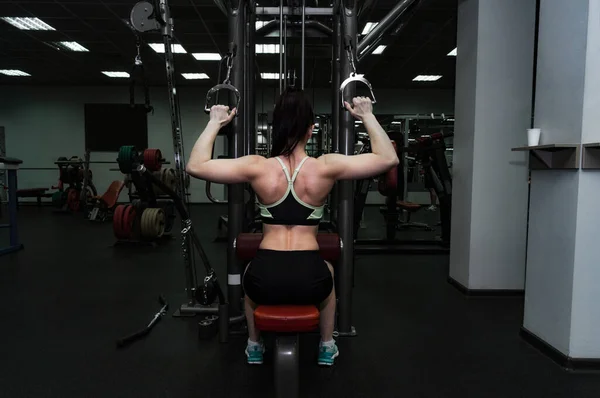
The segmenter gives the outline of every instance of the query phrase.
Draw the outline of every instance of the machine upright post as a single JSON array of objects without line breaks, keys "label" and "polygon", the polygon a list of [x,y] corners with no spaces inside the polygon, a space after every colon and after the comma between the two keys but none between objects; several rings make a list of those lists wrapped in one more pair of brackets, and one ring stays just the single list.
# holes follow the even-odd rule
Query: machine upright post
[{"label": "machine upright post", "polygon": [[301,89],[304,90],[305,84],[305,28],[305,0],[302,0],[302,20],[301,24],[302,34],[301,32],[302,37],[301,42],[302,40],[301,47]]},{"label": "machine upright post", "polygon": [[[175,156],[174,160],[177,179],[178,183],[176,192],[185,204],[187,200],[185,178],[185,155],[183,152],[183,136],[181,118],[178,95],[175,83],[174,59],[172,51],[172,42],[173,22],[171,18],[169,6],[167,0],[160,0],[160,15],[164,23],[162,26],[161,31],[165,48],[165,61],[168,89],[169,107],[171,115],[170,119]],[[194,292],[197,284],[196,275],[196,271],[193,262],[193,247],[188,235],[184,233],[182,236],[182,254],[185,267],[186,289],[187,296],[191,304],[195,301]],[[185,229],[189,227],[188,220],[181,219],[181,228]]]},{"label": "machine upright post", "polygon": [[283,91],[283,80],[284,76],[283,71],[283,53],[284,49],[283,44],[283,33],[284,29],[283,10],[283,0],[280,0],[279,13],[280,11],[279,18],[279,22],[280,26],[279,31],[279,89],[280,95]]},{"label": "machine upright post", "polygon": [[[339,203],[337,224],[339,234],[343,244],[337,275],[339,282],[339,289],[338,330],[341,335],[351,335],[355,333],[351,323],[352,297],[354,262],[354,238],[353,234],[354,218],[354,182],[350,180],[338,181],[339,191]],[[355,134],[353,117],[347,110],[342,110],[340,114],[339,149],[341,154],[348,155],[354,155]],[[357,33],[356,1],[347,0],[343,2],[341,9],[343,21],[343,36],[352,45],[351,54],[355,57]],[[352,70],[350,61],[347,56],[340,56],[341,72],[341,77],[345,78],[349,76]],[[347,87],[348,98],[352,98],[356,94],[353,84]],[[335,105],[340,106],[341,101]]]},{"label": "machine upright post", "polygon": [[[228,286],[227,296],[230,309],[229,316],[236,317],[241,313],[241,305],[242,293],[241,282],[242,266],[236,254],[234,243],[237,237],[243,231],[244,209],[244,184],[230,184],[228,188],[228,239],[227,262]],[[229,17],[229,39],[237,53],[234,59],[231,80],[231,84],[239,89],[242,98],[245,98],[244,70],[245,40],[245,17],[246,13],[245,0],[237,0],[236,8],[232,7]],[[232,122],[229,153],[232,158],[238,158],[244,156],[244,118],[245,108],[244,110],[245,101],[241,100],[238,112],[240,116],[234,118]]]},{"label": "machine upright post", "polygon": [[[343,49],[341,45],[341,20],[339,12],[333,15],[332,56],[332,107],[331,130],[330,134],[331,138],[331,153],[339,153],[340,110],[340,105],[341,101],[339,88],[341,84],[340,73],[340,61]],[[331,210],[330,219],[337,224],[338,214],[338,184],[336,183],[333,188],[331,196]]]}]

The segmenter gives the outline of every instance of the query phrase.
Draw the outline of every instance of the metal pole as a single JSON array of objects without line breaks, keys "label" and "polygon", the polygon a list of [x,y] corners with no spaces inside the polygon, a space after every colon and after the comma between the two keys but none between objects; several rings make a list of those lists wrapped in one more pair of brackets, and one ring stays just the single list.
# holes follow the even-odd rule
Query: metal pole
[{"label": "metal pole", "polygon": [[[178,94],[175,85],[175,79],[174,60],[172,50],[172,21],[168,4],[166,0],[160,0],[160,13],[162,18],[165,23],[162,27],[162,32],[165,49],[165,59],[168,88],[169,107],[171,114],[171,123],[174,152],[174,156],[175,170],[178,182],[176,192],[185,204],[187,198],[185,185],[185,158],[183,154],[183,135],[181,125],[181,116],[179,106]],[[197,283],[196,278],[196,274],[192,259],[193,254],[192,249],[192,244],[187,234],[181,234],[182,238],[181,246],[185,269],[186,281],[186,290],[187,296],[190,301],[194,301],[194,291]],[[181,219],[181,229],[189,228],[191,221],[188,219]]]},{"label": "metal pole", "polygon": [[283,84],[282,82],[283,76],[283,26],[284,22],[283,17],[283,0],[280,0],[280,5],[279,9],[280,13],[279,23],[280,21],[279,34],[279,91],[281,95],[283,88]]},{"label": "metal pole", "polygon": [[246,52],[246,56],[248,60],[247,67],[247,75],[246,77],[248,82],[247,86],[248,90],[247,95],[248,100],[246,109],[246,113],[248,116],[248,124],[247,128],[250,133],[250,150],[247,154],[255,154],[256,148],[256,136],[257,132],[256,121],[256,109],[255,105],[256,97],[255,86],[256,88],[255,69],[255,29],[256,15],[254,2],[250,2],[250,11],[248,16],[249,22],[248,26],[249,26],[248,34],[246,38],[247,45]]},{"label": "metal pole", "polygon": [[[351,322],[353,277],[354,267],[354,239],[353,235],[354,217],[354,195],[353,188],[354,182],[350,180],[338,181],[339,188],[338,231],[343,244],[337,275],[339,285],[338,330],[341,335],[354,335],[355,332]],[[348,111],[343,110],[340,115],[339,148],[342,155],[353,155],[355,138],[353,117]],[[356,1],[352,1],[350,7],[346,4],[342,5],[341,9],[343,21],[343,37],[349,37],[355,49],[356,48],[357,30]],[[351,65],[347,56],[341,56],[340,62],[341,66],[341,79],[348,77],[351,72]],[[351,85],[347,89],[351,99],[355,94],[355,87]],[[340,106],[339,103],[333,106]]]},{"label": "metal pole", "polygon": [[283,58],[284,66],[283,64],[284,76],[283,86],[285,90],[286,89],[288,84],[287,77],[288,79],[287,58],[287,25],[288,21],[287,19],[287,15],[285,15],[284,18],[284,29],[283,33],[284,37],[284,43],[283,47],[284,49],[283,54]]},{"label": "metal pole", "polygon": [[[227,259],[228,289],[229,317],[237,317],[241,312],[241,302],[242,294],[241,283],[242,265],[237,257],[234,242],[243,229],[244,211],[244,184],[230,184],[228,188],[228,242]],[[230,40],[237,51],[232,70],[231,83],[241,91],[242,98],[244,98],[244,68],[245,28],[245,0],[238,0],[237,9],[232,9],[229,18],[229,34]],[[244,121],[242,116],[237,116],[232,122],[232,130],[229,153],[231,157],[238,158],[244,156]],[[240,101],[239,115],[245,115],[244,101]]]},{"label": "metal pole", "polygon": [[356,58],[361,58],[362,53],[370,46],[376,44],[382,37],[395,23],[398,19],[416,0],[400,0],[394,8],[378,23],[376,27],[371,30],[360,42],[357,47],[356,54]]},{"label": "metal pole", "polygon": [[304,90],[305,64],[305,7],[305,0],[302,0],[302,32],[301,55],[301,89]]},{"label": "metal pole", "polygon": [[[333,16],[333,37],[332,68],[332,115],[330,123],[331,153],[339,153],[340,109],[340,105],[341,101],[339,88],[341,84],[340,74],[341,44],[341,22],[339,12]],[[338,216],[338,184],[336,183],[332,191],[331,198],[331,220],[337,224]]]}]

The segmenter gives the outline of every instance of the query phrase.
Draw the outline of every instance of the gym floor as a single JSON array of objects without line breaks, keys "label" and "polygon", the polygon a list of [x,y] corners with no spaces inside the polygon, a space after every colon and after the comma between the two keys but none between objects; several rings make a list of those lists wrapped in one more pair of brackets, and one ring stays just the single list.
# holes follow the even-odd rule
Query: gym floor
[{"label": "gym floor", "polygon": [[[166,296],[173,310],[184,301],[184,274],[177,240],[152,248],[113,247],[112,224],[92,224],[78,216],[53,214],[52,208],[22,207],[19,213],[20,233],[26,250],[0,258],[0,294],[3,310],[0,365],[0,398],[41,397],[73,398],[92,397],[160,398],[181,397],[273,397],[272,362],[258,367],[247,367],[243,352],[246,338],[234,335],[228,344],[197,340],[197,320],[165,317],[147,338],[120,352],[115,349],[114,340],[145,325],[157,309],[156,297],[160,292]],[[359,337],[338,339],[341,355],[333,369],[323,369],[315,366],[318,335],[303,336],[301,344],[301,397],[528,397],[599,397],[600,377],[596,374],[573,374],[565,371],[519,338],[523,298],[466,298],[447,283],[448,258],[444,256],[393,256],[357,257],[354,297],[354,321]],[[225,278],[225,244],[211,242],[216,235],[217,217],[227,212],[225,206],[194,206],[194,223],[218,274]]]}]

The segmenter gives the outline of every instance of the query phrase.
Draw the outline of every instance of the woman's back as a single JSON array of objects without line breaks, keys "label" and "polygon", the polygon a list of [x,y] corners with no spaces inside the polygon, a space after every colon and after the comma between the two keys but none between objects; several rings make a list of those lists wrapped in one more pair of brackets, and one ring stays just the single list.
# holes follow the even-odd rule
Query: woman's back
[{"label": "woman's back", "polygon": [[[316,208],[318,213],[324,204],[335,181],[327,172],[326,168],[320,160],[312,158],[304,159],[307,155],[300,148],[288,157],[272,158],[264,161],[261,174],[252,183],[252,187],[256,193],[260,204],[267,209],[288,196],[293,196],[288,200],[296,202],[287,211],[301,210],[308,205],[310,210]],[[261,244],[261,248],[273,250],[315,250],[319,248],[315,237],[319,226],[313,225],[294,225],[278,224],[279,220],[275,216],[272,222],[263,225],[263,240]],[[297,174],[289,191],[289,179],[293,178]],[[293,218],[294,214],[285,214],[285,218]],[[299,167],[298,172],[293,172]],[[284,170],[283,165],[288,172]]]}]

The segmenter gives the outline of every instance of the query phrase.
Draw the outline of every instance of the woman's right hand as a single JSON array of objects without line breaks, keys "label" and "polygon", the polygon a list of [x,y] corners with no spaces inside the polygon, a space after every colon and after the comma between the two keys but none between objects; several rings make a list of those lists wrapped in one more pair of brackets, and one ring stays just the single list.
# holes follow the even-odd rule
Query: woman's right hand
[{"label": "woman's right hand", "polygon": [[372,114],[373,108],[371,99],[367,97],[356,97],[352,99],[353,104],[351,105],[346,101],[344,101],[345,106],[348,111],[356,118],[362,121],[364,117],[370,114]]}]

